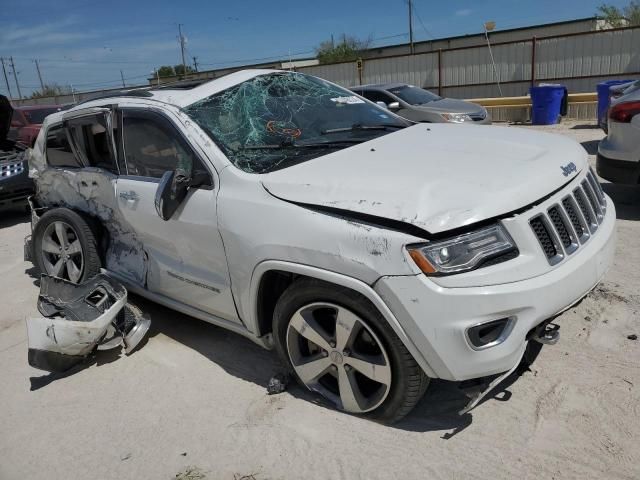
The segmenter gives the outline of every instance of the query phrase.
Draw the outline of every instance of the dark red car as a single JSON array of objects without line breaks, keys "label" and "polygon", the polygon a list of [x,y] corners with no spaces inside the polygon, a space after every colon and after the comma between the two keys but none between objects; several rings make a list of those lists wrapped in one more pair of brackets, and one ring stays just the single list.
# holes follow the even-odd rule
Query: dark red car
[{"label": "dark red car", "polygon": [[19,106],[14,108],[9,136],[13,140],[29,147],[32,147],[37,137],[45,117],[51,114],[59,111],[68,109],[71,105],[36,105],[34,106]]}]

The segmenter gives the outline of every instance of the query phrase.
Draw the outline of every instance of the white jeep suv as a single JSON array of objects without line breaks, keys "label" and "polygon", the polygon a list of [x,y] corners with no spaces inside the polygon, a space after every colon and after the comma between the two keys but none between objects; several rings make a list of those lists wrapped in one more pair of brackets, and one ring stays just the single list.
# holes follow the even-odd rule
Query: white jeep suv
[{"label": "white jeep suv", "polygon": [[530,342],[556,339],[547,322],[594,288],[613,260],[615,208],[588,167],[586,152],[571,139],[514,128],[413,124],[340,87],[320,79],[292,72],[252,70],[235,73],[193,88],[159,88],[93,100],[47,118],[30,157],[30,174],[36,181],[31,256],[42,272],[82,283],[102,270],[132,291],[174,309],[247,336],[267,348],[274,347],[300,383],[343,410],[390,422],[403,417],[418,402],[430,379],[467,380],[509,372],[519,364]]}]

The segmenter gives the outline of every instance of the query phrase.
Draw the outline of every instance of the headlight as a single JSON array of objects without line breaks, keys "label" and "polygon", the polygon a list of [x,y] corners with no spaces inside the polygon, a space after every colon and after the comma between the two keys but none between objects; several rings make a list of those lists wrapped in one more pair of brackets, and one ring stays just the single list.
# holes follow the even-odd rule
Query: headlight
[{"label": "headlight", "polygon": [[472,120],[470,116],[466,114],[456,113],[446,114],[441,114],[441,115],[447,122],[458,123],[462,123],[467,122]]},{"label": "headlight", "polygon": [[474,232],[464,234],[445,240],[430,242],[426,244],[416,245],[407,247],[411,257],[425,274],[434,276],[458,273],[475,269],[487,261],[511,252],[518,253],[515,243],[506,230],[500,225],[494,225]]}]

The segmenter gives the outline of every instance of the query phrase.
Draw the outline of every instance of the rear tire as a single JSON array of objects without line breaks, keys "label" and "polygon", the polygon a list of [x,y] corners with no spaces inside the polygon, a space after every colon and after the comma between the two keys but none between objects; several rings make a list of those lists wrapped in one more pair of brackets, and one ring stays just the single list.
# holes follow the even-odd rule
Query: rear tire
[{"label": "rear tire", "polygon": [[35,265],[41,273],[59,277],[74,283],[82,283],[99,273],[102,263],[98,254],[97,243],[94,233],[89,224],[90,220],[86,220],[79,214],[67,208],[57,208],[48,211],[38,220],[33,232],[33,249],[32,256]]},{"label": "rear tire", "polygon": [[430,380],[374,305],[361,295],[347,288],[312,279],[304,278],[291,284],[277,302],[274,313],[273,328],[276,349],[282,361],[289,366],[293,375],[303,386],[322,395],[338,409],[386,423],[397,422],[411,411],[422,397]]}]

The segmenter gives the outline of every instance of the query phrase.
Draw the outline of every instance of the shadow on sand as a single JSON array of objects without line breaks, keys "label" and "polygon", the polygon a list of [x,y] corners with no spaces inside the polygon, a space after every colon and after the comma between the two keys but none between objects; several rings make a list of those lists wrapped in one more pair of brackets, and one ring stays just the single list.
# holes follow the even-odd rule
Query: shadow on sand
[{"label": "shadow on sand", "polygon": [[[152,323],[149,333],[137,348],[143,348],[149,338],[162,334],[194,350],[218,365],[231,375],[256,384],[265,388],[273,375],[285,371],[275,353],[266,350],[247,339],[226,330],[168,309],[159,305],[131,294],[131,300],[150,316]],[[441,438],[448,439],[461,432],[472,423],[473,411],[461,416],[457,414],[470,400],[459,387],[458,383],[432,379],[426,394],[413,411],[400,422],[390,427],[404,430],[420,432],[442,431]],[[59,379],[65,378],[91,366],[108,364],[118,359],[120,355],[119,350],[113,351],[98,351],[82,364],[64,373],[51,373],[43,376],[31,378],[31,390],[42,388]],[[334,408],[321,397],[299,386],[292,381],[287,390],[290,395],[315,404],[322,408]],[[515,372],[482,401],[480,405],[489,400],[508,401],[512,394],[507,390],[517,379],[522,372]]]}]

